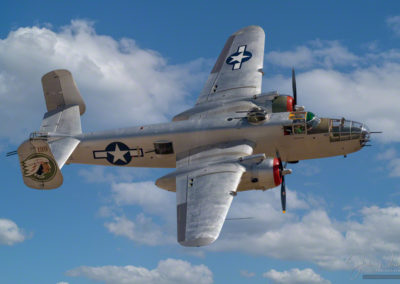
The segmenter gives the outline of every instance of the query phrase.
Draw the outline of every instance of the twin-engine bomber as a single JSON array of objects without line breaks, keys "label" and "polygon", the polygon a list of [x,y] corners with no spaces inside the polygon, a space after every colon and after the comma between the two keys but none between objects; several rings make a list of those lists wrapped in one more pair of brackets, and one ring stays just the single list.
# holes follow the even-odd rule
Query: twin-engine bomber
[{"label": "twin-engine bomber", "polygon": [[29,139],[20,145],[17,152],[19,156],[23,180],[28,187],[39,189],[55,189],[63,184],[61,169],[64,165],[73,163],[115,166],[172,168],[176,170],[158,179],[155,185],[166,190],[176,192],[177,208],[177,239],[182,246],[203,246],[214,242],[218,237],[233,199],[238,192],[252,189],[265,190],[281,185],[281,195],[282,211],[286,211],[286,197],[285,176],[292,171],[286,168],[287,163],[294,163],[302,160],[350,154],[363,148],[370,139],[370,132],[365,124],[343,119],[321,118],[297,104],[295,73],[292,69],[293,96],[281,95],[276,92],[261,93],[265,33],[260,26],[248,26],[230,36],[222,50],[194,107],[175,116],[173,122],[91,133],[82,133],[80,117],[85,111],[85,104],[70,72],[66,70],[51,71],[41,78],[47,109],[39,131],[31,134]]}]

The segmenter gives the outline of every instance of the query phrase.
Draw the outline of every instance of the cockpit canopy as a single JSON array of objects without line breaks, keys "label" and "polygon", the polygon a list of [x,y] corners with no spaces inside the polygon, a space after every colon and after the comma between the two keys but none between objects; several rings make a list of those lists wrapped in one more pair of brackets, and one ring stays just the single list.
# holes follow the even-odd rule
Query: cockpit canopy
[{"label": "cockpit canopy", "polygon": [[320,124],[321,120],[321,119],[317,117],[314,113],[310,112],[307,112],[306,116],[306,120],[307,130],[309,131],[316,127]]}]

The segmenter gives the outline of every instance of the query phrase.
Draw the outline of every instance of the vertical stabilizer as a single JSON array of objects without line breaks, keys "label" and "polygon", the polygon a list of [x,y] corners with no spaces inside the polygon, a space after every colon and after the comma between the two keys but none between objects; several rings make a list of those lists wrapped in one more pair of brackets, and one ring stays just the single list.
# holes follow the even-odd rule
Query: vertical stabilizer
[{"label": "vertical stabilizer", "polygon": [[42,78],[42,83],[47,109],[49,112],[58,109],[63,108],[69,105],[78,105],[80,110],[80,116],[85,112],[86,107],[74,80],[71,74],[68,70],[55,70],[45,74]]}]

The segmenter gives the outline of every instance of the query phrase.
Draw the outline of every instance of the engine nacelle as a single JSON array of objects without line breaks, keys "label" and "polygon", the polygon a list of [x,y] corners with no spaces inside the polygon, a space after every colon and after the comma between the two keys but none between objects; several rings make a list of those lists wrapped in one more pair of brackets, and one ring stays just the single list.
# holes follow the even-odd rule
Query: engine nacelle
[{"label": "engine nacelle", "polygon": [[282,183],[282,178],[280,174],[280,168],[279,170],[280,163],[279,159],[275,158],[268,158],[257,164],[253,164],[246,167],[246,172],[243,174],[237,191],[241,191],[257,189],[262,190],[270,189],[279,185]]},{"label": "engine nacelle", "polygon": [[288,95],[279,95],[273,100],[272,105],[272,111],[273,113],[282,112],[290,112],[294,110],[294,98]]}]

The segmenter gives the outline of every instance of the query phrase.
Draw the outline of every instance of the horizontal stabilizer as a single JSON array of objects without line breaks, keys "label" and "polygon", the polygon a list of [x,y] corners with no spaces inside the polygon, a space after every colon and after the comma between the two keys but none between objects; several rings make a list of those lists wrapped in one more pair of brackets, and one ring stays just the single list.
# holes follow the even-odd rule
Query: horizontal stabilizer
[{"label": "horizontal stabilizer", "polygon": [[61,169],[64,165],[73,152],[80,142],[80,141],[74,138],[70,137],[64,137],[66,138],[59,139],[48,143],[50,147],[52,154],[56,161],[59,168]]}]

